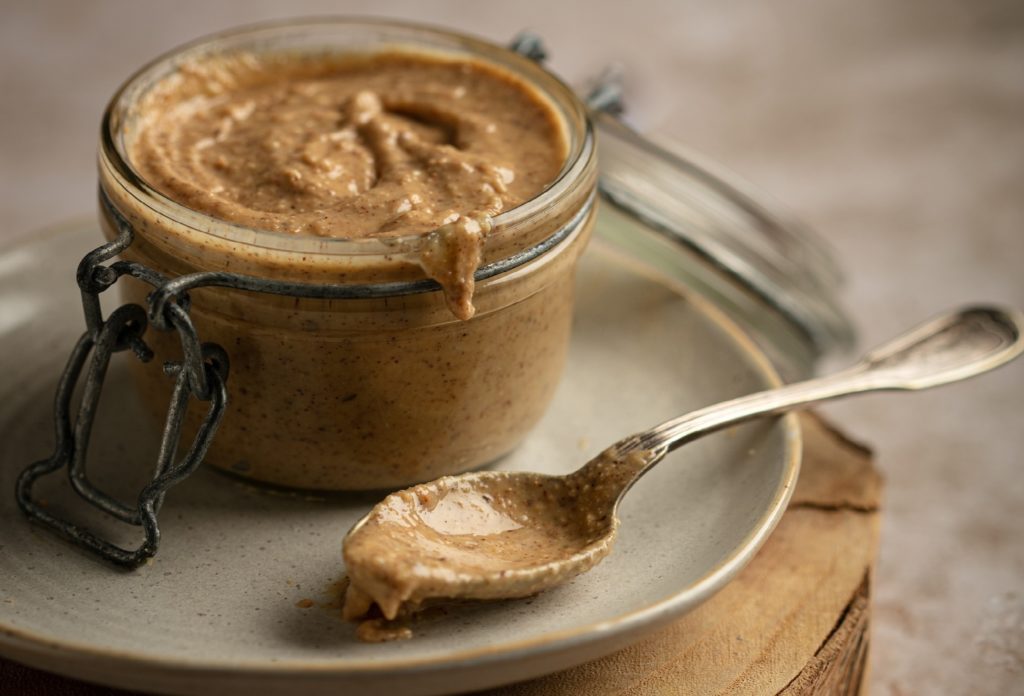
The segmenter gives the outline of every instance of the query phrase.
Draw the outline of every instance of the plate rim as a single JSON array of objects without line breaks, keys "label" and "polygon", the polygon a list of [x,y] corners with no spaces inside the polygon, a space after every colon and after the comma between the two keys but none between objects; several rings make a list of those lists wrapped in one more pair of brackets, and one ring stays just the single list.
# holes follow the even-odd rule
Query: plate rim
[{"label": "plate rim", "polygon": [[[752,559],[780,521],[795,488],[802,461],[803,439],[798,414],[791,412],[778,418],[777,425],[783,429],[786,454],[783,473],[767,510],[732,554],[686,588],[644,607],[614,618],[518,641],[449,653],[442,656],[383,662],[377,660],[343,661],[327,660],[305,661],[290,659],[285,661],[205,660],[201,658],[151,654],[99,648],[89,643],[51,637],[13,626],[0,617],[0,656],[41,666],[43,659],[59,656],[94,659],[93,666],[134,664],[138,670],[133,675],[171,669],[181,677],[248,674],[264,677],[365,677],[384,675],[398,678],[419,674],[450,671],[496,663],[517,663],[542,654],[565,652],[586,647],[612,635],[626,641],[589,659],[604,655],[633,642],[641,628],[652,630],[716,594]],[[643,262],[615,251],[614,245],[595,237],[590,244],[610,248],[620,261],[672,288],[732,341],[771,388],[782,386],[783,381],[763,350],[725,312],[677,280],[649,268]],[[93,216],[79,215],[15,237],[0,254],[0,258],[47,238],[96,226]],[[43,669],[72,676],[76,673],[47,665]]]}]

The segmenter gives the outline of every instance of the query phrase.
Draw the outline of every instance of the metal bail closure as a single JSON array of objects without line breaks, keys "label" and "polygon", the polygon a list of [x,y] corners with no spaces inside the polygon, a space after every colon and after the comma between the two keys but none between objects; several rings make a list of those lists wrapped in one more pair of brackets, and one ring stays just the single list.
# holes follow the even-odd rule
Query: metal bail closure
[{"label": "metal bail closure", "polygon": [[[99,329],[95,338],[88,331],[77,341],[58,383],[54,404],[56,441],[54,451],[49,458],[31,464],[19,476],[16,486],[17,504],[29,518],[52,529],[67,539],[118,565],[128,568],[136,568],[156,553],[160,538],[156,517],[166,492],[198,467],[222,418],[227,401],[226,382],[228,362],[225,352],[214,344],[202,345],[202,367],[209,392],[210,407],[188,452],[175,462],[182,422],[191,396],[195,393],[182,363],[168,363],[163,367],[175,382],[152,481],[141,490],[134,506],[123,503],[93,485],[87,476],[86,461],[91,433],[111,355],[131,348],[140,361],[147,362],[153,357],[141,338],[147,327],[146,313],[140,305],[129,304],[116,309]],[[77,494],[95,508],[120,521],[143,529],[145,539],[136,549],[126,549],[102,538],[80,525],[47,512],[32,496],[33,486],[38,479],[66,467],[71,485]],[[80,407],[73,423],[70,416],[72,395],[87,364]]]},{"label": "metal bail closure", "polygon": [[[117,237],[85,255],[76,272],[87,330],[74,348],[58,384],[55,405],[56,446],[50,458],[30,464],[19,477],[16,490],[17,503],[26,516],[54,530],[74,544],[120,566],[135,568],[156,553],[160,537],[157,514],[167,490],[191,474],[202,463],[227,406],[228,356],[219,345],[201,342],[190,315],[189,291],[205,287],[219,287],[248,292],[322,300],[394,297],[441,290],[436,281],[428,279],[366,284],[328,284],[295,282],[217,271],[202,271],[171,278],[135,261],[113,259],[129,248],[135,238],[131,223],[115,208],[101,187],[100,204],[117,231]],[[120,502],[91,484],[84,468],[91,430],[111,354],[130,348],[143,363],[153,357],[142,337],[148,327],[158,331],[176,331],[180,340],[183,360],[166,364],[164,369],[175,381],[152,482],[142,489],[134,507]],[[34,481],[67,466],[71,487],[89,504],[117,520],[143,528],[146,540],[135,550],[124,549],[73,523],[47,512],[32,496]],[[586,221],[594,202],[593,195],[575,216],[534,246],[479,268],[474,275],[477,282],[508,272],[545,254],[577,232]],[[126,275],[154,288],[147,298],[147,311],[137,305],[123,305],[104,320],[98,297]],[[211,405],[188,452],[175,463],[183,418],[192,396]],[[70,417],[70,399],[88,360],[81,407],[73,424]]]}]

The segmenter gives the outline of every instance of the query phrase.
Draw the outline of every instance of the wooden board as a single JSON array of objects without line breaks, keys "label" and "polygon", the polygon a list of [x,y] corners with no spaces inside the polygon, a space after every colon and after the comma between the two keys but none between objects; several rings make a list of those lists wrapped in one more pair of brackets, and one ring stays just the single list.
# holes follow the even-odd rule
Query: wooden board
[{"label": "wooden board", "polygon": [[[605,658],[560,673],[490,692],[502,696],[659,696],[729,694],[858,694],[865,682],[870,611],[871,572],[876,553],[882,480],[872,466],[870,452],[843,436],[814,415],[802,416],[805,445],[803,471],[788,511],[760,553],[740,575],[714,598],[673,624],[633,646]],[[0,659],[0,692],[23,694],[107,695],[125,693],[45,674]]]},{"label": "wooden board", "polygon": [[786,515],[758,555],[740,575],[716,596],[675,623],[623,651],[573,669],[492,692],[504,696],[616,695],[657,696],[731,694],[859,694],[865,688],[872,571],[877,549],[882,482],[867,449],[855,443],[812,414],[802,416],[805,444],[803,471]]}]

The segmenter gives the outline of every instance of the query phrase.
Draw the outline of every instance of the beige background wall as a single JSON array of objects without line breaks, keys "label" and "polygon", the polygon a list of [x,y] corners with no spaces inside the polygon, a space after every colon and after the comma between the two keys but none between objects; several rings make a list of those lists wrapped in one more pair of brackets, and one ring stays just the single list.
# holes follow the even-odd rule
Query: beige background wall
[{"label": "beige background wall", "polygon": [[[785,203],[837,247],[850,274],[846,298],[869,343],[949,306],[972,300],[995,300],[1024,308],[1024,6],[1019,2],[784,0],[776,2],[488,2],[283,2],[3,2],[0,15],[0,242],[12,240],[39,226],[92,209],[94,192],[93,157],[99,116],[108,95],[135,66],[182,41],[239,23],[289,15],[339,12],[427,19],[503,41],[526,26],[542,33],[553,51],[553,67],[572,81],[584,80],[610,60],[626,67],[631,121],[645,130],[664,134],[716,158]],[[852,433],[875,444],[889,481],[873,646],[875,694],[1008,693],[1024,681],[1024,454],[1024,361],[978,381],[919,396],[861,401],[831,410]]]}]

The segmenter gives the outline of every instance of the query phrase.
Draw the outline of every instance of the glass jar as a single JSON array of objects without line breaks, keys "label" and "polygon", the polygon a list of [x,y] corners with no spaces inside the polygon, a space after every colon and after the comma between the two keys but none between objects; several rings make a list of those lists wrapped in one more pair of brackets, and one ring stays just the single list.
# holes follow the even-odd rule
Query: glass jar
[{"label": "glass jar", "polygon": [[[339,490],[394,488],[479,467],[512,450],[538,420],[553,395],[565,361],[572,315],[574,267],[591,233],[596,169],[594,140],[585,107],[568,87],[530,60],[504,48],[454,33],[397,22],[333,19],[272,24],[228,32],[183,47],[140,69],[113,97],[102,123],[99,163],[100,194],[135,230],[135,241],[121,255],[172,277],[202,271],[224,271],[280,281],[348,286],[352,291],[344,299],[315,299],[205,286],[190,293],[191,315],[202,340],[220,344],[230,356],[229,407],[206,458],[209,463],[253,479],[291,487]],[[496,217],[484,244],[474,299],[477,314],[466,322],[453,317],[438,286],[426,278],[418,262],[423,236],[348,239],[293,236],[234,225],[180,205],[151,187],[133,168],[127,153],[140,99],[184,62],[236,52],[370,53],[397,47],[489,62],[519,77],[550,102],[563,123],[569,153],[555,182],[533,199]],[[170,380],[152,367],[139,367],[136,377],[146,402],[162,417],[170,394]],[[179,360],[180,346],[173,332],[149,331],[147,339],[159,360]],[[124,300],[144,305],[149,286],[126,278],[122,284]],[[116,234],[110,212],[101,207],[101,222],[108,239]],[[185,429],[198,427],[198,414]]]}]

